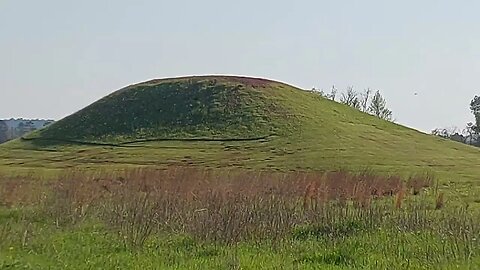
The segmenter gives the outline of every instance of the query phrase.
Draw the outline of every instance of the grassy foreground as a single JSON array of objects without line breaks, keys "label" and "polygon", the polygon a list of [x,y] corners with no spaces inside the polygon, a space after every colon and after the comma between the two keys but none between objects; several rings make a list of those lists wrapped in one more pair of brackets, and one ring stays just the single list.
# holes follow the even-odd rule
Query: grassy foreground
[{"label": "grassy foreground", "polygon": [[5,269],[343,269],[476,269],[480,266],[480,216],[477,207],[449,202],[430,176],[420,175],[404,179],[396,176],[384,177],[366,171],[356,175],[343,172],[331,173],[261,173],[173,168],[164,171],[132,170],[122,173],[87,173],[73,170],[56,181],[24,178],[1,178],[0,207],[0,268]]}]

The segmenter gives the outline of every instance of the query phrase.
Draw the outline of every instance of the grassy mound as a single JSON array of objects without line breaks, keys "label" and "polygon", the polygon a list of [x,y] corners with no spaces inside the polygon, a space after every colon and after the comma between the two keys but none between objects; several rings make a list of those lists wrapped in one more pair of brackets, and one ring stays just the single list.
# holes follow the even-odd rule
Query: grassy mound
[{"label": "grassy mound", "polygon": [[283,131],[284,123],[287,115],[286,110],[267,96],[287,86],[265,80],[236,77],[192,77],[176,79],[155,80],[130,86],[115,92],[94,103],[80,111],[61,120],[47,128],[27,137],[35,141],[46,140],[53,142],[71,141],[92,142],[127,142],[139,140],[204,138],[209,139],[243,139],[263,137]]},{"label": "grassy mound", "polygon": [[280,170],[330,170],[343,169],[354,171],[370,168],[380,172],[402,174],[430,171],[442,178],[454,181],[465,180],[478,180],[480,176],[480,150],[472,147],[428,135],[400,125],[382,120],[349,107],[323,98],[316,94],[281,83],[260,79],[218,76],[155,80],[130,86],[120,90],[45,129],[29,135],[27,139],[14,141],[0,146],[0,171],[8,171],[51,169],[78,167],[92,168],[107,167],[121,168],[143,166],[162,167],[170,165]]}]

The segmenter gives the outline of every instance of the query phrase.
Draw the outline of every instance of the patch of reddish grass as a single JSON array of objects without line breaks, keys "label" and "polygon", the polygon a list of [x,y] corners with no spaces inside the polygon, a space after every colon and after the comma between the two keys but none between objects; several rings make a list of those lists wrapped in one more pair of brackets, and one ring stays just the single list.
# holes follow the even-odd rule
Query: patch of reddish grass
[{"label": "patch of reddish grass", "polygon": [[0,177],[0,204],[4,205],[37,203],[50,191],[67,197],[80,204],[89,204],[119,190],[127,189],[156,194],[172,193],[184,198],[194,199],[203,196],[208,193],[214,193],[229,196],[234,194],[251,197],[275,195],[293,199],[303,199],[303,205],[307,208],[314,204],[336,200],[343,202],[348,201],[355,201],[362,205],[368,204],[369,200],[387,196],[394,196],[405,187],[415,195],[423,189],[431,186],[433,182],[432,176],[419,176],[411,177],[405,181],[397,176],[382,176],[369,172],[354,174],[346,172],[295,172],[291,173],[213,170],[183,167],[170,167],[164,170],[142,169],[135,169],[127,170],[122,173],[114,173],[102,172],[93,174],[74,170],[68,171],[55,181],[40,180],[33,177],[20,177],[10,178]]},{"label": "patch of reddish grass", "polygon": [[234,76],[236,77],[223,77],[223,79],[231,81],[234,81],[243,84],[254,87],[265,87],[270,85],[273,81],[266,79],[260,78],[242,77],[238,77]]},{"label": "patch of reddish grass", "polygon": [[31,176],[22,177],[18,176],[14,177],[6,177],[0,175],[0,206],[4,206],[9,207],[16,206],[35,205],[46,199],[47,194],[55,184],[53,181],[48,181]]}]

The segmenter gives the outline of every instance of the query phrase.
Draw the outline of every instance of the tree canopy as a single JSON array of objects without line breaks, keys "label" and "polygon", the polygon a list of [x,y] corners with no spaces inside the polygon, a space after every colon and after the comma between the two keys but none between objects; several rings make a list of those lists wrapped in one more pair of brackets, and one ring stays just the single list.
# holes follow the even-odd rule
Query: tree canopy
[{"label": "tree canopy", "polygon": [[382,119],[384,119],[390,121],[392,120],[392,112],[391,110],[387,108],[386,101],[380,93],[381,92],[377,91],[376,92],[372,98],[369,108],[369,112],[374,115]]}]

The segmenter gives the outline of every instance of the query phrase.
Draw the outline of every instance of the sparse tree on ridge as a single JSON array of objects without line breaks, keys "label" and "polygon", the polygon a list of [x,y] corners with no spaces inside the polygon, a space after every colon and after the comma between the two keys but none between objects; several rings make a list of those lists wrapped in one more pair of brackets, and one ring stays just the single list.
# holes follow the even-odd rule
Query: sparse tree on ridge
[{"label": "sparse tree on ridge", "polygon": [[335,85],[332,85],[332,87],[330,93],[331,94],[328,94],[327,98],[332,99],[330,100],[336,101],[337,91],[338,93],[337,87],[336,89]]},{"label": "sparse tree on ridge", "polygon": [[338,93],[337,87],[336,89],[334,84],[331,89],[330,93],[326,93],[324,90],[320,90],[314,87],[313,87],[311,91],[319,94],[323,97],[329,99],[333,101],[336,101],[337,91]]},{"label": "sparse tree on ridge", "polygon": [[319,94],[323,97],[349,106],[359,110],[366,113],[374,115],[382,119],[390,121],[394,121],[392,117],[392,111],[387,108],[385,100],[378,90],[372,97],[373,91],[369,87],[362,92],[355,91],[353,85],[346,88],[345,92],[340,92],[340,97],[338,101],[336,99],[338,91],[334,84],[329,94],[325,93],[325,91],[316,89],[314,86],[311,91],[315,93]]},{"label": "sparse tree on ridge", "polygon": [[359,94],[355,92],[353,86],[349,86],[344,94],[343,92],[340,99],[340,101],[341,103],[357,109],[360,109],[361,107],[360,101],[358,95]]},{"label": "sparse tree on ridge", "polygon": [[372,92],[370,88],[367,88],[364,92],[360,94],[360,110],[363,112],[368,112],[370,99],[371,98],[371,94]]},{"label": "sparse tree on ridge", "polygon": [[369,112],[374,115],[380,118],[385,120],[392,121],[392,111],[388,109],[386,105],[386,101],[380,93],[378,90],[372,98],[369,108]]}]

